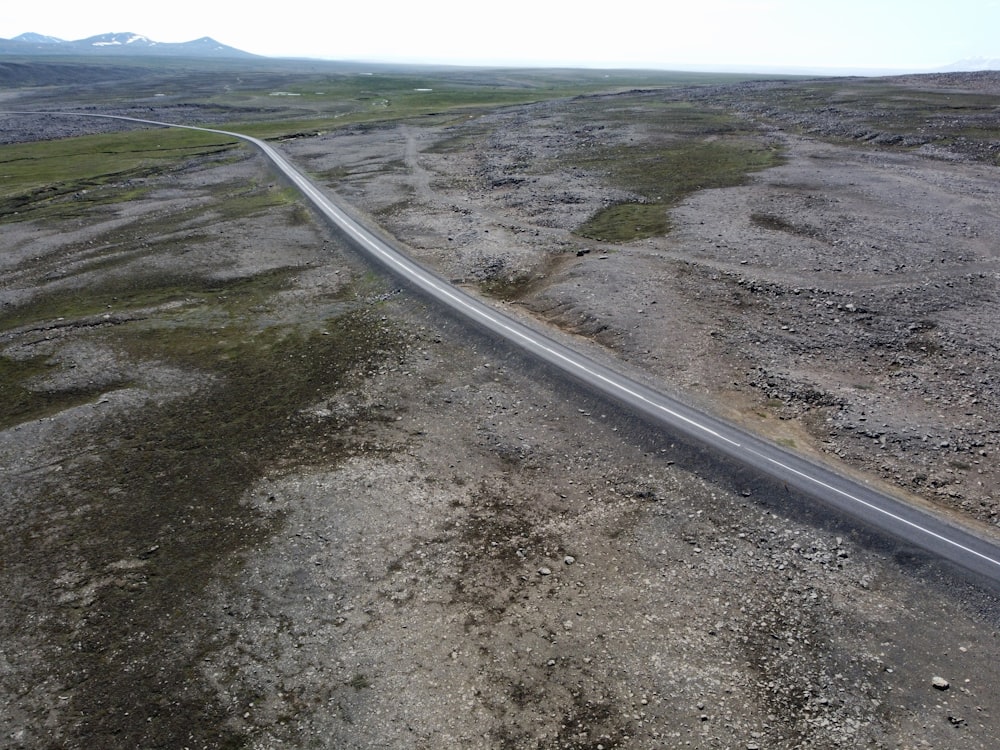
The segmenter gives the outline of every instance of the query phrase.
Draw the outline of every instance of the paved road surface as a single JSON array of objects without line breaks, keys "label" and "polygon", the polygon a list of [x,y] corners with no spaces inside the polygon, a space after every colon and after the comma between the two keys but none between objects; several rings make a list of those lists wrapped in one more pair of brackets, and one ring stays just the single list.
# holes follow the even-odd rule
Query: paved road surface
[{"label": "paved road surface", "polygon": [[[685,435],[724,456],[755,469],[858,520],[981,576],[1000,584],[1000,545],[940,516],[880,492],[863,483],[761,439],[715,417],[696,410],[608,368],[530,328],[446,282],[411,259],[358,222],[268,144],[256,138],[232,132],[125,117],[86,114],[167,127],[183,127],[226,135],[248,142],[257,147],[327,220],[337,228],[352,244],[409,284],[485,329],[500,336],[594,390],[627,407],[646,421]],[[83,113],[44,113],[79,116]]]}]

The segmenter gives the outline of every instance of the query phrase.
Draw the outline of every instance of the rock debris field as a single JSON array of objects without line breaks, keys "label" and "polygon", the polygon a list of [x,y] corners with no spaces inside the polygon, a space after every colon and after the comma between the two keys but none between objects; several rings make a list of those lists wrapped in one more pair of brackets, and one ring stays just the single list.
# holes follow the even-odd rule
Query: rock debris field
[{"label": "rock debris field", "polygon": [[[131,201],[94,201],[92,191],[26,204],[3,217],[0,286],[0,361],[9,398],[25,405],[0,424],[0,502],[4,508],[0,568],[0,746],[12,748],[837,748],[992,748],[1000,734],[998,608],[991,590],[671,436],[658,433],[449,317],[374,270],[310,215],[249,147],[227,147],[150,173],[123,175],[100,190],[135,191]],[[998,79],[987,75],[834,82],[774,82],[637,91],[513,106],[468,116],[341,127],[278,142],[289,158],[443,275],[645,381],[992,534],[997,534],[1000,434]],[[773,160],[727,186],[694,186],[672,197],[635,188],[616,171],[614,154],[663,163],[724,146]],[[614,241],[585,227],[601,210],[624,204],[657,210],[666,228]],[[120,125],[2,116],[7,141],[37,140]]]}]

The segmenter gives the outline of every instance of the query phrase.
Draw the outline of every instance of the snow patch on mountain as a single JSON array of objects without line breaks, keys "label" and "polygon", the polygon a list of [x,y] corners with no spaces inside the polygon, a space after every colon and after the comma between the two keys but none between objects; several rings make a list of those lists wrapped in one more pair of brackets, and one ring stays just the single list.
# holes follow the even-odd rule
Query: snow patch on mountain
[{"label": "snow patch on mountain", "polygon": [[146,36],[132,32],[107,33],[73,41],[67,41],[54,37],[29,32],[12,39],[0,39],[0,54],[122,54],[187,57],[253,57],[257,56],[223,44],[206,36],[188,42],[176,43],[163,43],[155,41]]},{"label": "snow patch on mountain", "polygon": [[65,40],[57,37],[30,32],[27,32],[14,37],[13,41],[23,42],[33,44],[57,44],[64,43]]}]

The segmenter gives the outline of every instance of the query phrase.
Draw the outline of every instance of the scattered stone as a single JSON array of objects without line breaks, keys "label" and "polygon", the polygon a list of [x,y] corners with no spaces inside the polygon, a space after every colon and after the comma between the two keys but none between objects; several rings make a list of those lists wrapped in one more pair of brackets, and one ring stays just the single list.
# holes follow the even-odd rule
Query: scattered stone
[{"label": "scattered stone", "polygon": [[[875,656],[887,648],[878,639],[890,636],[864,628],[856,637],[856,648],[827,648],[828,617],[870,598],[854,596],[881,579],[884,566],[863,544],[857,551],[840,536],[832,546],[824,528],[802,530],[782,514],[766,512],[766,497],[761,504],[733,500],[707,477],[689,477],[684,450],[678,451],[680,468],[649,482],[658,497],[671,499],[643,512],[642,523],[632,521],[630,499],[645,497],[636,493],[633,468],[610,448],[601,447],[601,424],[584,426],[586,433],[559,423],[558,411],[534,391],[523,400],[512,396],[499,405],[507,386],[498,379],[488,392],[499,397],[483,404],[474,426],[483,442],[478,445],[457,414],[480,403],[474,389],[487,387],[464,379],[471,354],[456,362],[463,379],[444,402],[461,406],[442,411],[442,417],[462,424],[436,431],[410,433],[418,451],[426,433],[461,447],[451,455],[447,447],[427,447],[424,456],[446,456],[454,465],[429,463],[430,476],[424,476],[421,461],[407,465],[409,447],[398,443],[404,470],[373,486],[372,477],[389,471],[381,461],[371,465],[353,459],[345,467],[329,469],[331,479],[314,483],[312,466],[302,481],[293,465],[287,483],[273,482],[283,488],[280,501],[289,519],[287,528],[301,527],[311,532],[291,537],[292,542],[282,539],[247,567],[245,579],[226,581],[218,597],[229,609],[217,608],[230,619],[224,620],[218,646],[196,668],[205,674],[225,674],[224,688],[232,695],[250,692],[265,681],[280,685],[282,675],[295,674],[290,691],[327,695],[330,674],[350,675],[362,663],[377,673],[405,672],[413,687],[403,698],[427,690],[427,699],[385,701],[378,723],[364,722],[365,739],[373,744],[405,743],[406,732],[422,732],[432,742],[432,731],[474,738],[480,730],[480,711],[455,711],[467,687],[482,688],[480,706],[503,705],[510,728],[525,733],[524,743],[553,742],[558,732],[561,746],[681,746],[681,738],[672,736],[673,727],[691,733],[700,720],[705,733],[702,744],[755,750],[784,742],[800,729],[812,734],[811,742],[871,746],[880,743],[887,727],[901,734],[896,703],[906,702],[905,720],[912,736],[898,739],[909,744],[929,744],[950,725],[968,747],[988,747],[997,721],[984,691],[985,709],[939,704],[958,703],[963,678],[971,677],[973,685],[990,685],[992,643],[978,631],[967,636],[979,652],[957,676],[957,691],[917,708],[908,701],[895,701],[894,688],[926,690],[927,662],[954,646],[954,640],[935,625],[949,616],[951,602],[940,602],[937,588],[930,590],[930,603],[920,602],[924,616],[911,619],[916,596],[907,588],[898,602],[889,585],[877,593],[886,609],[878,614],[890,627],[904,620],[924,640],[907,657],[898,675]],[[946,285],[960,277],[935,273],[925,283],[925,265],[898,270],[887,288],[892,296],[879,299],[851,284],[847,273],[843,285],[827,281],[832,266],[852,267],[852,262],[891,264],[893,251],[848,250],[846,240],[839,251],[819,235],[828,231],[866,237],[865,213],[853,211],[852,194],[817,184],[814,195],[805,195],[789,173],[803,155],[797,154],[795,136],[785,145],[790,149],[788,163],[766,197],[796,220],[767,240],[780,248],[781,268],[761,254],[765,246],[747,248],[747,255],[761,271],[749,287],[741,282],[738,298],[725,294],[735,286],[730,270],[720,275],[713,264],[708,272],[697,261],[683,267],[691,281],[671,279],[671,291],[681,300],[691,287],[705,301],[704,291],[722,287],[719,297],[728,317],[733,305],[740,307],[737,325],[714,325],[711,334],[721,350],[750,352],[762,369],[750,374],[750,386],[757,389],[776,418],[797,420],[805,414],[829,426],[829,452],[843,455],[846,461],[871,461],[859,456],[858,445],[870,454],[873,441],[890,447],[878,461],[883,480],[895,473],[920,480],[900,480],[909,489],[940,494],[943,503],[961,478],[963,494],[974,510],[981,498],[992,503],[991,490],[996,486],[989,456],[997,452],[993,339],[983,341],[981,346],[971,345],[975,332],[991,333],[990,318],[981,322],[962,316],[939,324],[937,333],[921,324],[902,332],[915,308],[928,310],[928,318],[942,319],[938,311],[948,311]],[[656,363],[657,347],[649,344],[660,329],[632,328],[633,309],[652,306],[648,292],[662,289],[662,258],[656,257],[656,273],[646,274],[650,286],[644,287],[634,265],[646,256],[635,248],[622,248],[613,266],[577,264],[582,304],[570,294],[551,314],[572,329],[574,326],[588,326],[583,333],[606,327],[628,358],[644,351],[657,378],[661,368],[684,375],[666,356]],[[283,706],[269,699],[263,714],[292,715],[298,727],[266,727],[266,716],[246,707],[246,717],[253,717],[261,745],[301,731],[330,736],[343,732],[346,744],[354,744],[349,710],[331,711],[319,700],[315,706],[296,706],[295,694]],[[43,575],[37,577],[43,602],[53,574],[65,567],[70,571],[61,586],[75,606],[91,608],[107,590],[119,599],[114,587],[130,592],[132,572],[99,577],[100,571],[83,569],[70,549],[67,558],[41,561]],[[342,414],[334,398],[321,417],[350,423],[372,405],[380,415],[371,430],[359,425],[358,439],[388,430],[382,419],[404,419],[391,413],[397,400],[407,403],[407,420],[423,426],[430,408],[404,384],[386,398],[382,386],[366,386],[357,396],[357,412]],[[588,550],[588,562],[562,574],[574,579],[573,587],[528,586],[527,562],[552,559],[557,571],[560,544]],[[427,544],[422,532],[444,507],[430,503],[452,493],[450,481],[445,492],[425,491],[442,474],[454,476],[455,531]],[[496,127],[476,159],[505,158],[531,165],[533,149],[541,149],[545,139],[533,139],[529,150],[498,148],[516,128]],[[574,510],[563,515],[567,503],[540,510],[529,501],[537,489],[565,481],[566,471],[582,482],[573,488]],[[486,439],[509,440],[515,447],[510,454],[520,468],[509,475],[492,474],[494,463]],[[483,681],[479,660],[461,658],[444,644],[457,635],[475,649],[489,649],[491,678]],[[376,589],[385,602],[372,601],[370,580],[360,577],[370,570],[382,570],[386,549],[397,555],[410,550],[398,571],[394,564]],[[597,289],[587,284],[604,273],[615,293],[633,288],[621,280],[637,281],[636,291],[622,294],[620,310],[612,313]],[[362,564],[347,567],[355,579],[344,575],[344,565],[311,570],[322,562],[334,561],[339,542],[357,545]],[[907,263],[918,263],[924,244],[904,242],[908,216],[885,225],[900,236],[900,253]],[[953,219],[952,203],[945,212],[928,212],[927,225],[913,220],[937,261],[933,227],[929,223]],[[801,342],[768,335],[776,318],[786,321],[786,331],[808,330],[813,340],[804,350]],[[357,516],[332,514],[330,498],[346,503],[356,497],[369,502]],[[34,648],[25,655],[22,671],[4,677],[7,689],[32,675]],[[655,538],[663,548],[655,562],[645,548],[650,538],[635,530],[654,527],[667,533]],[[0,705],[0,724],[19,721],[18,712],[36,690],[24,694],[11,709]],[[946,368],[963,366],[968,372],[960,388],[944,388]],[[554,233],[562,224],[545,228],[554,239],[567,245],[545,245],[542,252],[561,253],[564,246],[580,254],[580,247]],[[125,553],[132,557],[159,554],[158,569],[170,563],[151,541]],[[790,274],[796,283],[809,283],[810,272],[816,275],[816,288],[793,287],[798,302],[792,308],[784,286]],[[647,689],[654,704],[650,717],[640,710],[630,719],[636,695]],[[424,349],[414,350],[399,365],[419,377],[427,375],[411,360],[424,361]],[[472,259],[491,255],[492,249],[471,244],[466,234],[456,237]],[[336,532],[338,544],[322,544],[310,537],[316,528]],[[815,247],[798,248],[797,235],[811,243],[816,236],[826,258],[814,261]],[[641,653],[651,661],[637,662],[635,641],[663,643]],[[894,422],[892,403],[903,403],[912,421]],[[377,372],[398,380],[408,373],[395,363]],[[989,290],[969,289],[990,305],[996,300],[991,276]],[[807,167],[827,169],[841,159],[807,160]],[[858,303],[843,305],[842,288],[856,289]],[[749,211],[727,211],[725,219],[744,224]],[[476,272],[460,265],[445,271],[479,280]],[[836,381],[851,364],[860,363],[855,384],[854,372],[839,386]],[[571,646],[593,651],[580,668]],[[534,215],[510,218],[511,226],[531,227]],[[402,176],[385,169],[393,197]],[[484,475],[483,494],[494,511],[477,504],[477,490]],[[350,615],[325,624],[332,606]],[[712,549],[692,543],[681,546],[681,536],[703,539]],[[404,520],[398,529],[381,521],[392,513]],[[399,132],[385,131],[396,158]],[[409,646],[429,636],[428,649],[416,653]],[[25,747],[45,745],[32,736],[14,742]],[[681,242],[681,227],[693,222],[678,214],[679,231],[670,239]],[[835,215],[826,223],[818,207],[829,204]],[[711,635],[719,656],[710,655],[703,633]],[[65,623],[85,622],[79,617],[88,611],[69,612]],[[958,238],[940,248],[942,257],[961,244]],[[498,273],[518,267],[515,263],[488,265]],[[426,392],[428,404],[439,393],[436,379]],[[934,690],[951,689],[944,678],[934,678]],[[12,633],[24,632],[22,623],[10,616]],[[953,461],[928,456],[932,451],[947,451]],[[548,659],[548,640],[563,659]],[[368,206],[378,208],[386,196],[375,194]],[[882,406],[883,388],[898,400]],[[156,690],[163,689],[164,701],[172,697],[158,676]],[[629,681],[615,679],[623,670],[634,669]],[[536,576],[552,576],[551,567],[536,568]],[[378,743],[374,737],[384,731],[399,731]],[[400,646],[389,650],[378,647],[390,638]],[[513,439],[524,418],[526,438]],[[972,713],[975,721],[950,714],[959,710]],[[882,159],[874,149],[865,152],[865,160]],[[371,629],[374,638],[357,638],[362,628]],[[712,714],[698,693],[711,695]],[[442,605],[440,592],[452,592],[450,603]],[[560,716],[573,719],[560,730],[556,723]],[[691,660],[670,659],[671,654],[692,654]],[[438,346],[442,339],[429,329],[420,336],[432,336]],[[564,566],[575,565],[576,558],[564,554]],[[448,383],[443,373],[433,372],[444,388]],[[711,368],[690,368],[699,378]],[[715,681],[721,670],[730,688]],[[362,673],[347,685],[363,686]],[[552,208],[573,206],[554,198]],[[365,185],[376,188],[376,180],[365,175]],[[388,431],[395,446],[399,427]],[[910,159],[893,151],[886,159]],[[528,441],[540,448],[529,457]],[[671,322],[672,310],[666,310],[663,325]],[[739,261],[745,273],[751,274],[747,260]],[[484,365],[483,372],[493,373],[500,367]],[[279,502],[273,494],[260,506]],[[696,711],[690,711],[691,696],[698,700]],[[708,508],[703,515],[695,515],[695,506]],[[762,176],[754,195],[770,178]],[[441,228],[447,232],[463,231],[459,226]],[[888,454],[900,451],[899,465]],[[993,510],[993,505],[983,505],[982,516]],[[685,548],[700,558],[685,559]],[[574,149],[581,136],[567,140]],[[402,638],[394,628],[410,629]],[[705,190],[692,200],[707,200]],[[693,334],[680,331],[678,342]],[[749,387],[737,376],[737,388]],[[579,634],[568,629],[581,622]],[[124,396],[114,395],[116,409]],[[331,648],[318,648],[314,644],[331,643]],[[493,612],[479,605],[489,601]],[[897,675],[886,681],[879,674]],[[526,116],[527,128],[536,118]],[[749,499],[751,491],[736,492]],[[10,443],[16,454],[19,440]],[[714,381],[696,387],[709,389]],[[831,360],[821,353],[837,353]],[[703,560],[705,565],[694,565],[694,559]],[[812,547],[809,539],[822,538]],[[973,460],[974,455],[984,459],[981,464]],[[615,530],[613,541],[605,533]]]},{"label": "scattered stone", "polygon": [[949,689],[950,685],[949,681],[939,676],[934,676],[932,680],[932,684],[934,688],[943,691]]}]

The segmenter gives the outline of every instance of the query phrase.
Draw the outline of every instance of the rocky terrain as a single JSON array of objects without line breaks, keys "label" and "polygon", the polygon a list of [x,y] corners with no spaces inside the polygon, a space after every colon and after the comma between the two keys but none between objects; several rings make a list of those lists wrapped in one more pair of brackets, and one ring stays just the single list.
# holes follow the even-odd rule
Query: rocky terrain
[{"label": "rocky terrain", "polygon": [[[308,143],[289,150],[319,171],[337,166],[347,173],[338,189],[366,206],[422,257],[456,279],[526,284],[516,303],[563,329],[596,339],[618,356],[683,392],[779,438],[795,439],[803,449],[830,454],[936,503],[996,526],[999,478],[995,471],[1000,407],[996,385],[997,223],[1000,201],[994,193],[997,143],[962,142],[946,153],[927,136],[911,151],[879,147],[886,138],[866,137],[862,149],[762,123],[758,138],[783,152],[785,164],[754,176],[748,185],[696,192],[671,210],[672,232],[625,245],[598,244],[570,233],[595,211],[628,195],[601,185],[601,175],[575,168],[553,168],[593,144],[631,141],[649,133],[654,93],[601,101],[607,110],[630,106],[633,120],[602,119],[594,101],[575,109],[546,104],[478,119],[474,126],[449,128],[449,138],[467,137],[476,145],[438,153],[425,134],[403,128],[383,136],[384,146],[366,135],[362,165],[396,154],[410,169],[376,176],[368,166],[358,169],[354,133],[337,134],[334,149]],[[824,133],[849,129],[838,120],[826,123]],[[989,159],[971,159],[969,152],[985,152]]]},{"label": "rocky terrain", "polygon": [[[992,748],[1000,727],[996,594],[899,545],[641,424],[435,310],[374,271],[306,212],[246,147],[180,161],[164,173],[120,178],[132,201],[89,205],[85,194],[65,198],[66,214],[3,216],[0,348],[7,397],[24,404],[0,424],[3,614],[0,618],[0,735],[8,748],[172,747],[765,748]],[[647,381],[994,534],[997,521],[997,227],[996,94],[987,75],[937,81],[775,83],[632,92],[512,107],[470,117],[347,127],[281,142],[282,150],[441,273]],[[687,190],[660,204],[601,164],[615,149],[656,162],[683,140],[751,146],[775,161],[729,186]],[[600,210],[619,203],[661,206],[670,228],[615,243],[580,230]],[[114,124],[3,117],[8,140],[39,139]],[[942,108],[942,96],[962,97],[963,110]],[[898,102],[883,116],[869,102]],[[994,97],[991,123],[979,98]]]}]

